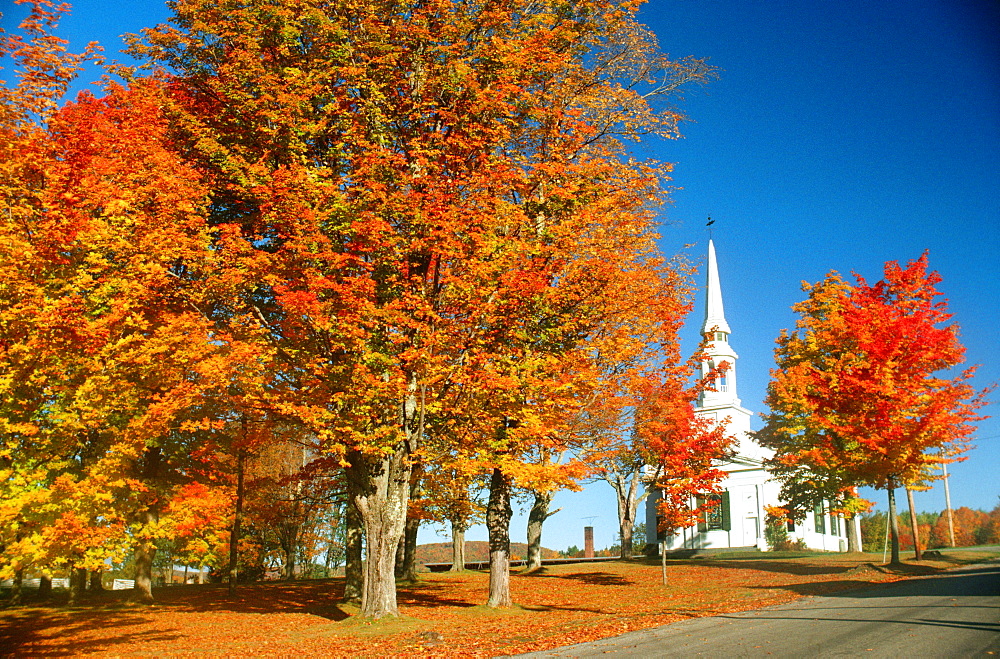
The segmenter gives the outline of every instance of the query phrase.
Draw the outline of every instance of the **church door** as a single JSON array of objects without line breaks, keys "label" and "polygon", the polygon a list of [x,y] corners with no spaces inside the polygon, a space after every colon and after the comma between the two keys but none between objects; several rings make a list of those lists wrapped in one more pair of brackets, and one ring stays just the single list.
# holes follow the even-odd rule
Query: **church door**
[{"label": "church door", "polygon": [[742,546],[752,546],[756,545],[760,533],[759,528],[760,521],[758,516],[757,507],[757,497],[756,488],[752,485],[742,487],[740,492],[741,504],[741,515],[743,518],[743,529]]}]

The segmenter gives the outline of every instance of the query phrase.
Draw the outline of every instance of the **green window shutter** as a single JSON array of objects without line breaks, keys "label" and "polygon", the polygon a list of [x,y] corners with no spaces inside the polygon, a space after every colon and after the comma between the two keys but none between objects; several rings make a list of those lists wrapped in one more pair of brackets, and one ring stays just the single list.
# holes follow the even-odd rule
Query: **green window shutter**
[{"label": "green window shutter", "polygon": [[730,494],[728,490],[722,493],[721,505],[722,507],[722,519],[723,529],[727,531],[731,531]]},{"label": "green window shutter", "polygon": [[814,529],[816,533],[823,534],[826,532],[825,525],[824,510],[822,502],[815,504],[814,511]]}]

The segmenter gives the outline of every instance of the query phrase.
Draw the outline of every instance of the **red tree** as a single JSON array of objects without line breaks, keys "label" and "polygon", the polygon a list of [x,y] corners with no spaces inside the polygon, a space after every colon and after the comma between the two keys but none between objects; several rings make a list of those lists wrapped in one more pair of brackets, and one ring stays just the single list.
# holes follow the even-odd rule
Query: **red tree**
[{"label": "red tree", "polygon": [[847,285],[834,273],[810,290],[810,299],[794,307],[802,316],[794,333],[781,335],[776,352],[778,367],[773,372],[767,401],[772,411],[760,436],[762,444],[776,451],[772,467],[787,489],[811,484],[829,496],[857,485],[867,485],[888,490],[893,531],[893,562],[899,561],[894,489],[901,485],[921,483],[943,453],[954,459],[968,447],[986,391],[976,392],[969,382],[976,368],[971,368],[952,378],[938,376],[937,372],[962,363],[964,350],[936,285],[942,280],[937,273],[927,271],[927,253],[903,268],[893,261],[885,264],[885,279],[869,286],[859,275],[856,286]]}]

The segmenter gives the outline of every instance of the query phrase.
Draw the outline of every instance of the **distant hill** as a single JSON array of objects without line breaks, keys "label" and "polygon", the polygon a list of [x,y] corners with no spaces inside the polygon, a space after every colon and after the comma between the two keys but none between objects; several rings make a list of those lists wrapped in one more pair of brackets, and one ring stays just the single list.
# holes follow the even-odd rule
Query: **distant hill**
[{"label": "distant hill", "polygon": [[[452,563],[452,543],[448,542],[417,545],[416,554],[416,560],[418,564],[439,563]],[[465,541],[466,561],[471,562],[487,561],[489,557],[489,544],[485,541]],[[524,559],[527,554],[527,545],[523,543],[511,543],[511,560]],[[542,547],[542,558],[558,558],[560,554],[556,551]]]}]

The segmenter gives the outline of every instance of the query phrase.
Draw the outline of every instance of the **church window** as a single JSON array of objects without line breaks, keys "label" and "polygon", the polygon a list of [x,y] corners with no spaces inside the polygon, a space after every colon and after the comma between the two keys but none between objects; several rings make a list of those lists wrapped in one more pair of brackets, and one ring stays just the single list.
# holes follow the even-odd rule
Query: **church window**
[{"label": "church window", "polygon": [[702,512],[698,526],[699,531],[720,530],[730,530],[730,514],[729,491],[720,494],[711,494],[704,498],[698,498],[696,504],[700,507],[705,506],[710,503],[715,504],[705,508]]},{"label": "church window", "polygon": [[[830,519],[830,534],[836,536],[840,535],[840,529],[839,518],[831,512]],[[831,501],[831,511],[832,511],[833,506]]]},{"label": "church window", "polygon": [[727,334],[724,332],[716,332],[715,335],[715,339],[716,341],[727,342]]},{"label": "church window", "polygon": [[788,532],[794,532],[795,530],[795,525],[794,521],[788,519],[786,527]]},{"label": "church window", "polygon": [[721,529],[723,525],[722,522],[722,516],[721,495],[710,495],[709,502],[714,503],[712,507],[708,508],[705,513],[707,526],[710,530]]},{"label": "church window", "polygon": [[822,503],[816,503],[814,510],[814,520],[815,532],[821,534],[825,533],[825,519],[823,505]]}]

